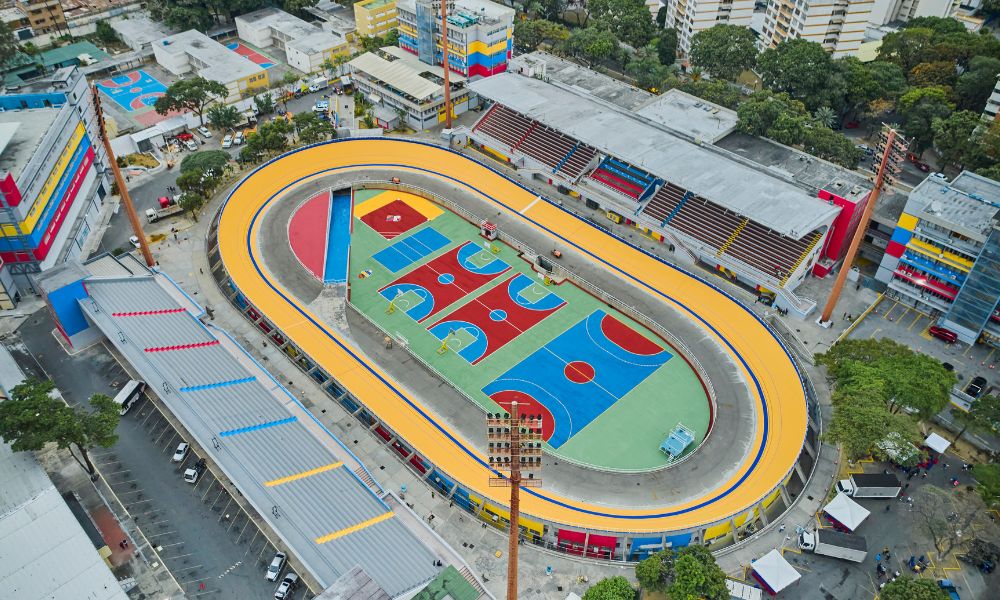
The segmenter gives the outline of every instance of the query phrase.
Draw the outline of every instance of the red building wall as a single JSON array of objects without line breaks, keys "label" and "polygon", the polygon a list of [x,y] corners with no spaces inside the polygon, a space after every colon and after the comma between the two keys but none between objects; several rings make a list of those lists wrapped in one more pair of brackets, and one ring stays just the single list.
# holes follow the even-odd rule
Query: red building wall
[{"label": "red building wall", "polygon": [[[855,232],[859,226],[870,192],[856,203],[826,190],[821,190],[817,196],[821,199],[832,202],[842,210],[834,220],[828,233],[820,257],[834,263],[842,259],[848,248]],[[829,271],[829,267],[823,265],[823,259],[814,266],[813,273],[823,278]]]}]

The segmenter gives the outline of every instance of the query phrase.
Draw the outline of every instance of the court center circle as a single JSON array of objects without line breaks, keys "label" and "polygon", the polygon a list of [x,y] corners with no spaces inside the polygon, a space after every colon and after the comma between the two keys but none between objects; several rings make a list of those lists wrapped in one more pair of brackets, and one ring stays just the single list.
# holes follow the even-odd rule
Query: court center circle
[{"label": "court center circle", "polygon": [[437,278],[438,283],[445,285],[452,284],[455,280],[455,276],[450,273],[441,273]]},{"label": "court center circle", "polygon": [[489,318],[493,321],[497,321],[497,322],[506,320],[507,316],[507,312],[501,309],[492,309],[489,314]]},{"label": "court center circle", "polygon": [[565,377],[571,382],[579,384],[583,384],[588,383],[594,379],[596,373],[594,367],[589,363],[582,361],[572,361],[565,366],[564,371]]}]

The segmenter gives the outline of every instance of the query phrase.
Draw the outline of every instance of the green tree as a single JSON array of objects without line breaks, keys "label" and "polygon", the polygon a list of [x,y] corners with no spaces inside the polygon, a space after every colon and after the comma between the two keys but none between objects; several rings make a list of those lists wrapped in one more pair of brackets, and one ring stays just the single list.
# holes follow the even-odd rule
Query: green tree
[{"label": "green tree", "polygon": [[[868,387],[857,385],[847,389],[838,389],[834,396],[835,400],[832,417],[823,438],[832,443],[839,444],[849,459],[856,460],[872,456],[882,460],[892,459],[879,445],[888,438],[896,438],[909,441],[917,438],[918,430],[912,418],[905,414],[895,414],[889,411],[881,396],[884,390],[879,386]],[[873,392],[872,396],[865,395],[867,391]]]},{"label": "green tree", "polygon": [[223,174],[229,166],[230,158],[229,154],[222,150],[209,150],[207,151],[200,151],[188,154],[181,161],[179,169],[182,174],[197,169],[207,173],[214,173],[218,176]]},{"label": "green tree", "polygon": [[662,65],[673,65],[677,57],[678,37],[676,29],[672,28],[665,28],[660,31],[655,40],[657,56]]},{"label": "green tree", "polygon": [[210,125],[220,131],[226,131],[235,127],[243,121],[243,117],[239,109],[234,106],[219,104],[215,104],[207,109],[206,113],[207,119]]},{"label": "green tree", "polygon": [[661,5],[657,12],[655,20],[657,26],[661,29],[665,28],[665,24],[666,20],[668,7],[665,5]]},{"label": "green tree", "polygon": [[949,595],[939,587],[935,581],[930,579],[917,579],[905,576],[889,583],[882,589],[879,595],[880,600],[949,600]]},{"label": "green tree", "polygon": [[934,136],[933,125],[935,119],[943,119],[948,117],[955,108],[949,99],[949,91],[945,88],[936,86],[923,88],[914,88],[904,94],[899,100],[898,109],[903,121],[903,129],[906,135],[914,139],[918,151],[922,151],[931,145]]},{"label": "green tree", "polygon": [[8,66],[21,50],[13,33],[5,22],[0,22],[0,71]]},{"label": "green tree", "polygon": [[953,33],[966,33],[966,27],[956,19],[935,17],[917,17],[911,19],[904,23],[903,29],[930,29],[933,33],[937,35]]},{"label": "green tree", "polygon": [[276,103],[270,94],[266,93],[264,93],[253,96],[253,103],[261,115],[265,115],[272,114],[276,108]]},{"label": "green tree", "polygon": [[197,221],[197,213],[206,200],[201,196],[195,193],[188,193],[186,192],[181,194],[178,204],[194,221]]},{"label": "green tree", "polygon": [[635,591],[627,579],[621,576],[616,576],[602,579],[588,589],[583,596],[583,600],[633,600],[635,596]]},{"label": "green tree", "polygon": [[384,43],[382,38],[377,36],[362,36],[360,40],[362,48],[365,52],[374,52],[383,46]]},{"label": "green tree", "polygon": [[201,31],[205,31],[211,28],[216,19],[215,14],[207,3],[196,0],[153,0],[146,6],[155,20],[166,22],[172,28],[182,30],[195,29]]},{"label": "green tree", "polygon": [[828,84],[832,72],[830,56],[820,44],[797,38],[781,42],[774,48],[766,49],[757,59],[758,71],[765,85],[775,92],[786,92],[793,98],[801,101],[812,110],[824,104],[829,93]]},{"label": "green tree", "polygon": [[383,39],[383,46],[399,46],[399,36],[398,29],[392,29],[387,32]]},{"label": "green tree", "polygon": [[96,39],[102,43],[110,45],[120,43],[120,39],[117,33],[106,20],[101,20],[97,22],[95,35]]},{"label": "green tree", "polygon": [[952,164],[960,167],[978,165],[984,156],[981,149],[978,137],[975,133],[982,124],[980,114],[969,111],[958,111],[942,119],[935,119],[932,123],[933,143],[941,158],[946,164]]},{"label": "green tree", "polygon": [[215,188],[218,183],[221,173],[211,173],[201,168],[196,167],[180,174],[176,181],[177,187],[181,190],[183,194],[189,194],[198,196],[204,200],[210,197]]},{"label": "green tree", "polygon": [[635,78],[638,87],[646,89],[653,89],[658,88],[670,72],[670,67],[663,66],[657,57],[644,50],[636,53],[633,60],[626,67],[626,73]]},{"label": "green tree", "polygon": [[515,23],[514,37],[515,43],[519,50],[526,53],[535,50],[542,43],[556,44],[564,41],[569,38],[569,31],[564,25],[543,19],[533,19],[531,20],[520,20]]},{"label": "green tree", "polygon": [[951,60],[944,61],[924,62],[917,65],[909,72],[909,80],[912,85],[920,87],[939,86],[944,86],[953,87],[957,78],[957,74],[955,62]]},{"label": "green tree", "polygon": [[734,80],[744,71],[754,66],[757,57],[756,38],[752,30],[744,26],[718,24],[693,35],[690,54],[692,63],[705,69],[715,77]]},{"label": "green tree", "polygon": [[646,46],[652,39],[655,33],[655,25],[651,14],[642,0],[589,0],[587,7],[594,24],[602,26],[608,29],[616,39],[636,49]]},{"label": "green tree", "polygon": [[905,73],[909,73],[915,66],[924,61],[932,54],[934,31],[928,28],[907,28],[900,31],[891,33],[885,36],[879,49],[878,60],[896,63]]},{"label": "green tree", "polygon": [[952,409],[952,416],[956,422],[963,427],[953,438],[953,442],[957,442],[960,437],[968,430],[977,433],[985,433],[993,436],[1000,434],[1000,396],[989,394],[981,397],[971,404],[969,411],[964,411],[956,409]]},{"label": "green tree", "polygon": [[219,82],[205,79],[199,76],[195,77],[182,79],[170,85],[163,96],[157,99],[154,108],[158,114],[165,115],[172,111],[183,110],[191,111],[199,117],[200,123],[204,126],[204,112],[209,104],[226,96],[228,92],[226,86]]},{"label": "green tree", "polygon": [[674,577],[674,569],[675,553],[672,548],[654,553],[636,565],[636,577],[642,589],[648,592],[662,593],[666,591]]},{"label": "green tree", "polygon": [[959,107],[964,109],[978,112],[982,111],[997,82],[997,76],[1000,72],[1000,60],[985,56],[978,56],[971,59],[969,69],[958,78],[954,85]]},{"label": "green tree", "polygon": [[671,600],[729,600],[728,589],[725,584],[726,575],[717,564],[712,554],[706,547],[697,545],[687,547],[678,552],[674,567],[674,578],[666,593]]},{"label": "green tree", "polygon": [[[290,70],[285,72],[282,78],[282,83],[289,86],[299,81],[300,77],[296,72]],[[329,59],[325,59],[323,65],[324,69],[328,70],[333,68],[332,64]],[[328,67],[327,65],[331,65]]]},{"label": "green tree", "polygon": [[835,111],[829,107],[825,106],[822,106],[814,111],[813,116],[816,123],[823,127],[832,129],[836,122],[838,117]]},{"label": "green tree", "polygon": [[585,60],[591,66],[599,62],[608,60],[614,57],[617,51],[617,41],[612,33],[608,30],[593,26],[574,30],[566,41],[565,46],[570,53]]},{"label": "green tree", "polygon": [[676,88],[716,104],[732,109],[736,109],[740,103],[742,96],[739,88],[724,80],[698,81],[681,81],[669,75],[663,84],[663,89]]},{"label": "green tree", "polygon": [[329,139],[333,135],[334,131],[333,125],[328,121],[318,118],[312,110],[294,115],[294,124],[298,131],[300,140],[304,143],[309,144],[325,139]]},{"label": "green tree", "polygon": [[866,69],[875,83],[879,86],[878,92],[871,95],[873,100],[879,98],[895,101],[906,91],[907,87],[906,77],[902,68],[897,64],[891,62],[881,61],[874,61],[866,65]]},{"label": "green tree", "polygon": [[857,166],[863,154],[853,141],[842,134],[824,126],[817,125],[805,128],[802,144],[806,151],[813,155],[840,165],[846,168],[853,169]]},{"label": "green tree", "polygon": [[305,16],[308,14],[304,9],[315,6],[318,2],[318,0],[283,0],[282,6],[286,12],[301,16]]},{"label": "green tree", "polygon": [[989,508],[995,508],[1000,507],[1000,464],[991,463],[993,464],[979,464],[974,466],[972,472],[977,484],[976,489],[984,503]]},{"label": "green tree", "polygon": [[550,20],[559,19],[566,8],[566,0],[534,0],[531,5],[533,14],[541,19]]},{"label": "green tree", "polygon": [[88,403],[92,410],[88,411],[83,408],[72,409],[61,398],[53,397],[54,384],[48,380],[29,379],[10,390],[10,398],[0,404],[0,438],[9,443],[14,451],[39,451],[48,443],[55,443],[59,449],[67,449],[80,466],[91,476],[97,473],[89,454],[94,447],[110,448],[118,441],[115,431],[120,419],[120,407],[108,396],[101,394],[92,394]]},{"label": "green tree", "polygon": [[766,89],[754,93],[737,108],[739,131],[753,135],[771,137],[771,133],[780,121],[787,129],[787,123],[794,120],[800,120],[804,123],[809,117],[808,112],[802,102],[793,99],[786,93],[775,93]]}]

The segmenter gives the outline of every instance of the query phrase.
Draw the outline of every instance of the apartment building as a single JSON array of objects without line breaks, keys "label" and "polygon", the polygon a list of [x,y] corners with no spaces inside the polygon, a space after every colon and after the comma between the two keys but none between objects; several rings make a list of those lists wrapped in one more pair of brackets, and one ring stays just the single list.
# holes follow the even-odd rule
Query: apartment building
[{"label": "apartment building", "polygon": [[905,22],[918,17],[935,17],[946,18],[952,15],[958,8],[961,3],[961,0],[875,0],[871,13],[869,22],[874,26],[879,26],[898,21]]},{"label": "apartment building", "polygon": [[[675,28],[678,33],[678,50],[686,56],[689,52],[694,34],[719,24],[750,26],[755,0],[664,0],[664,4],[667,8],[665,26]],[[659,10],[658,6],[653,10],[654,14]]]},{"label": "apartment building", "polygon": [[853,55],[858,51],[864,39],[865,31],[876,0],[835,0],[830,3],[811,3],[806,0],[770,0],[765,14],[761,44],[762,49],[771,48],[788,39],[800,38],[819,43],[836,58]]},{"label": "apartment building", "polygon": [[987,100],[987,103],[984,109],[983,118],[992,121],[998,119],[998,112],[1000,112],[1000,80],[998,80],[991,95]]},{"label": "apartment building", "polygon": [[396,0],[363,0],[353,5],[356,26],[358,35],[368,37],[382,37],[398,26]]},{"label": "apartment building", "polygon": [[233,102],[268,87],[268,74],[266,69],[239,55],[202,33],[195,30],[189,30],[159,40],[152,45],[156,62],[175,75],[182,76],[193,73],[206,79],[221,82],[227,87],[228,94],[224,101]]},{"label": "apartment building", "polygon": [[111,189],[111,178],[104,149],[99,140],[99,129],[91,89],[78,67],[58,69],[50,76],[0,96],[0,261],[0,308],[11,308],[23,295],[34,292],[29,275],[46,270],[81,254],[90,235],[100,235],[100,212]]},{"label": "apartment building", "polygon": [[349,54],[349,46],[345,37],[334,31],[312,24],[279,9],[271,7],[258,10],[235,18],[238,36],[249,43],[261,48],[275,47],[284,52],[288,65],[304,73],[311,73],[321,70],[328,59],[332,61],[335,56]]},{"label": "apartment building", "polygon": [[62,6],[59,0],[25,0],[15,2],[15,6],[27,14],[31,27],[36,35],[52,33],[59,35],[69,32]]},{"label": "apartment building", "polygon": [[889,292],[902,302],[928,313],[941,316],[938,324],[957,333],[961,341],[969,344],[981,340],[1000,347],[1000,315],[996,311],[1000,298],[1000,183],[965,170],[951,182],[939,177],[928,177],[911,192],[878,269],[876,279],[888,283]]},{"label": "apartment building", "polygon": [[15,40],[22,41],[31,39],[34,35],[29,18],[26,12],[16,6],[9,6],[0,10],[0,18],[7,26],[14,36]]},{"label": "apartment building", "polygon": [[[450,69],[468,77],[489,76],[506,71],[513,47],[513,35],[514,9],[486,0],[459,0],[447,3],[449,62]],[[441,2],[432,0],[397,0],[399,47],[418,56],[421,61],[433,65],[443,64],[443,54],[441,46],[440,21]]]}]

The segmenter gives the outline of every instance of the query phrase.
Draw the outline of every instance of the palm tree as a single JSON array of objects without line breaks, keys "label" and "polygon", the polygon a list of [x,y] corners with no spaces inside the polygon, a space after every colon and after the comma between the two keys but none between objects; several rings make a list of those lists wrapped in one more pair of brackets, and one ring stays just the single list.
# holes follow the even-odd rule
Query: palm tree
[{"label": "palm tree", "polygon": [[690,81],[697,82],[701,80],[703,76],[703,70],[699,67],[693,67],[688,74]]},{"label": "palm tree", "polygon": [[821,106],[815,111],[813,116],[815,121],[818,125],[832,129],[838,116],[834,110],[827,106]]}]

